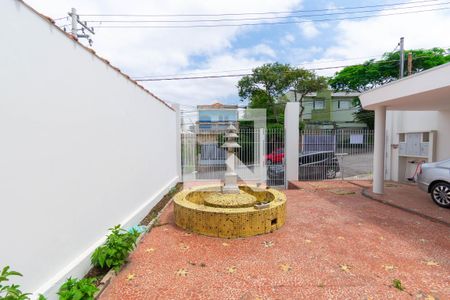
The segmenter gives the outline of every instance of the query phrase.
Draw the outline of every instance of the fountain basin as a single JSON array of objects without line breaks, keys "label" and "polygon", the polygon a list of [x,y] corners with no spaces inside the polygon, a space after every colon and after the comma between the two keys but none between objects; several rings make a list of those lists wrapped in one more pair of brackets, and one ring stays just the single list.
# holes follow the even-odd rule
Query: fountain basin
[{"label": "fountain basin", "polygon": [[255,187],[243,186],[239,186],[239,194],[223,194],[221,191],[221,186],[202,186],[183,191],[174,196],[174,215],[177,226],[189,231],[209,236],[229,238],[247,237],[271,232],[279,228],[284,225],[286,213],[286,196],[281,192],[274,189],[263,189]]}]

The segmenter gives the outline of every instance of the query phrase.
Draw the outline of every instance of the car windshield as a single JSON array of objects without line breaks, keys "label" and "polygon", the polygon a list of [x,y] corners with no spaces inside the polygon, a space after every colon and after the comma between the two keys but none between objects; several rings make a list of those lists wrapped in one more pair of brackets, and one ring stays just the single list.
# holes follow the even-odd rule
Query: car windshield
[{"label": "car windshield", "polygon": [[333,156],[333,152],[310,152],[308,153],[300,153],[299,159],[299,163],[301,164],[305,164],[317,162],[322,161],[329,158]]}]

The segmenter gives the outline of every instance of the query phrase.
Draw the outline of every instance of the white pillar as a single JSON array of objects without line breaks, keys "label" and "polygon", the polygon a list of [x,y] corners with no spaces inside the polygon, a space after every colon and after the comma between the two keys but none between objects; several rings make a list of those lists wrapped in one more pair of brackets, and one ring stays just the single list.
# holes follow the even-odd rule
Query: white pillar
[{"label": "white pillar", "polygon": [[386,106],[382,106],[375,109],[375,121],[374,144],[374,148],[373,171],[373,192],[379,194],[384,194],[384,173],[385,151],[385,137],[386,127],[385,129],[386,121]]},{"label": "white pillar", "polygon": [[298,181],[299,155],[299,121],[300,106],[298,102],[287,102],[285,109],[285,118],[284,122],[285,136],[285,145],[284,149],[285,155],[284,160],[285,158],[286,181]]}]

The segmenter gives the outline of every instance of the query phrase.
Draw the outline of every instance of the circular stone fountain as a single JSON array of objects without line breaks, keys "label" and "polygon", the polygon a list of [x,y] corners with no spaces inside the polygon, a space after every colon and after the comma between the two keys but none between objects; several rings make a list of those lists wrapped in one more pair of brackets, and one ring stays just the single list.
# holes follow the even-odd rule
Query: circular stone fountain
[{"label": "circular stone fountain", "polygon": [[235,171],[234,149],[239,147],[235,140],[237,136],[235,126],[229,125],[226,136],[227,142],[222,146],[228,149],[227,170],[223,186],[219,185],[202,186],[179,192],[174,198],[174,211],[175,221],[178,226],[189,231],[210,236],[229,238],[247,237],[271,232],[284,225],[286,212],[286,195],[274,189],[263,189],[255,186],[237,185],[237,175]]}]

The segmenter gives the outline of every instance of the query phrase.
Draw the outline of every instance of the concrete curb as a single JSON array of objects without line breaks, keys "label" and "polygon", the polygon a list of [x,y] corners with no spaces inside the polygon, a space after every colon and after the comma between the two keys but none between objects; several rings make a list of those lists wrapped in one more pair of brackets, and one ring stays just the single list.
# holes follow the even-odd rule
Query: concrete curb
[{"label": "concrete curb", "polygon": [[447,222],[427,215],[408,208],[403,207],[395,204],[388,201],[377,198],[369,194],[368,189],[368,188],[355,184],[357,186],[363,187],[362,188],[361,194],[365,197],[372,200],[398,209],[421,217],[430,221],[433,222],[445,225],[449,227],[450,227],[450,223]]}]

